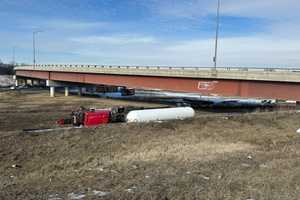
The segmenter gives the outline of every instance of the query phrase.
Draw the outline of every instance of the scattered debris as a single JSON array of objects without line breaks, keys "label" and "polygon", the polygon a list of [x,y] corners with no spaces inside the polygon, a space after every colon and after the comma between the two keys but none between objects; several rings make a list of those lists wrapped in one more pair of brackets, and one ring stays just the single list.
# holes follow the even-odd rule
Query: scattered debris
[{"label": "scattered debris", "polygon": [[124,190],[128,192],[130,193],[133,193],[133,189],[131,188]]},{"label": "scattered debris", "polygon": [[71,200],[78,200],[82,199],[86,197],[86,195],[82,193],[80,194],[73,193],[69,193],[68,196]]},{"label": "scattered debris", "polygon": [[104,170],[104,169],[100,167],[101,168],[96,168],[100,171],[103,172]]},{"label": "scattered debris", "polygon": [[49,195],[48,200],[62,200],[64,199],[58,196],[60,195],[56,194],[51,194],[53,195]]},{"label": "scattered debris", "polygon": [[248,168],[252,166],[251,165],[246,163],[242,163],[241,166],[244,167]]},{"label": "scattered debris", "polygon": [[134,186],[130,188],[125,190],[126,191],[129,193],[134,193],[134,192],[137,188],[138,187]]},{"label": "scattered debris", "polygon": [[260,164],[259,167],[262,168],[269,168],[269,166],[265,164]]},{"label": "scattered debris", "polygon": [[62,127],[64,128],[58,127],[60,128],[51,128],[35,129],[23,129],[23,133],[43,133],[55,131],[60,130],[67,130],[76,129],[74,128],[78,129],[83,127]]},{"label": "scattered debris", "polygon": [[135,169],[138,169],[138,166],[135,165],[131,166]]},{"label": "scattered debris", "polygon": [[94,190],[92,192],[95,196],[102,197],[106,196],[110,194],[110,192],[106,192]]},{"label": "scattered debris", "polygon": [[199,176],[205,180],[210,180],[210,177],[203,175],[201,175]]},{"label": "scattered debris", "polygon": [[21,168],[21,165],[15,164],[14,165],[13,163],[12,168]]}]

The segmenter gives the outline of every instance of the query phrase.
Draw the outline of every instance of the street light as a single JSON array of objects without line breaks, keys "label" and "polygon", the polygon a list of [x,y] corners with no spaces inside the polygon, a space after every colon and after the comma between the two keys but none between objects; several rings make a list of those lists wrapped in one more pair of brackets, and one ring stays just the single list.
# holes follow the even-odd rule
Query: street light
[{"label": "street light", "polygon": [[35,38],[37,34],[42,32],[44,31],[33,31],[33,67],[35,70],[36,62],[36,43]]},{"label": "street light", "polygon": [[15,46],[13,46],[12,51],[12,64],[14,67],[16,63],[15,60]]},{"label": "street light", "polygon": [[219,34],[220,18],[220,7],[221,3],[220,0],[218,0],[217,11],[216,26],[216,30],[215,45],[215,54],[213,59],[214,63],[214,69],[216,73],[217,68],[217,64],[218,48],[218,44]]}]

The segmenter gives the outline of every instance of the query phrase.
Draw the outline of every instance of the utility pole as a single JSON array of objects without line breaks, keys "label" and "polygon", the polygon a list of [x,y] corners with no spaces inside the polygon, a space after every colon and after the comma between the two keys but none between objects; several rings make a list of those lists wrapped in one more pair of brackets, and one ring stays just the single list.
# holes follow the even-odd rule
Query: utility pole
[{"label": "utility pole", "polygon": [[37,34],[43,31],[33,31],[33,67],[35,70],[36,62],[36,43],[35,39]]},{"label": "utility pole", "polygon": [[12,53],[12,64],[14,67],[16,63],[15,60],[15,46],[13,46]]},{"label": "utility pole", "polygon": [[219,35],[220,19],[220,7],[221,3],[220,0],[218,0],[217,10],[216,25],[216,30],[215,45],[215,52],[213,60],[214,62],[214,70],[216,73],[217,69],[217,65],[218,51],[218,43]]}]

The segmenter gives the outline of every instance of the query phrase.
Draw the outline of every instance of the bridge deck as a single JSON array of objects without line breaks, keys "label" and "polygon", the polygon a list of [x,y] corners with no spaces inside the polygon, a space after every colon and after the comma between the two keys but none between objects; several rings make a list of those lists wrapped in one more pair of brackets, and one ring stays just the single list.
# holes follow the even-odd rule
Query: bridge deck
[{"label": "bridge deck", "polygon": [[36,65],[35,67],[31,66],[20,66],[16,67],[16,70],[44,71],[59,72],[85,73],[100,74],[125,75],[144,76],[167,77],[195,78],[219,79],[232,80],[245,80],[266,81],[279,82],[300,83],[300,69],[277,68],[262,69],[264,68],[217,68],[217,72],[211,68],[183,67],[151,67],[129,66],[110,66],[88,65]]}]

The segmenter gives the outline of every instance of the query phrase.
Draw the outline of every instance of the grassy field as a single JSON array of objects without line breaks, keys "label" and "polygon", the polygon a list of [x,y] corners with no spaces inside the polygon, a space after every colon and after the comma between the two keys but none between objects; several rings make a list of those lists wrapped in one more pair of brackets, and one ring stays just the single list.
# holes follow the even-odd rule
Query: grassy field
[{"label": "grassy field", "polygon": [[197,113],[196,117],[190,120],[142,124],[111,124],[89,129],[76,129],[65,131],[55,131],[44,134],[24,134],[21,129],[30,128],[55,127],[55,121],[60,118],[68,116],[72,110],[81,105],[92,107],[102,108],[119,105],[156,106],[156,105],[104,99],[71,97],[48,98],[48,92],[34,93],[1,92],[0,100],[0,199],[47,199],[51,200],[68,199],[204,199],[216,200],[221,199],[236,199],[247,200],[254,199],[287,200],[300,199],[300,134],[295,133],[300,126],[300,113],[295,111],[242,114],[233,115]]}]

